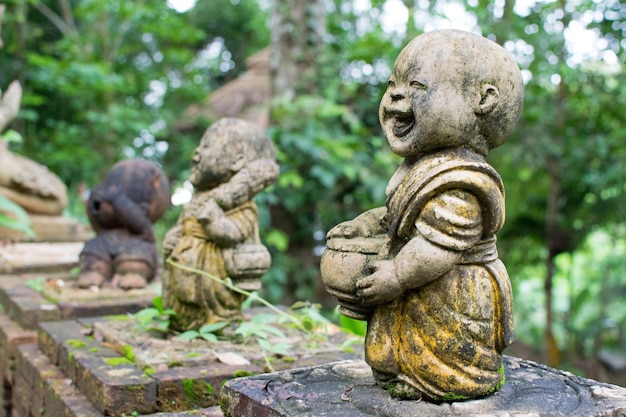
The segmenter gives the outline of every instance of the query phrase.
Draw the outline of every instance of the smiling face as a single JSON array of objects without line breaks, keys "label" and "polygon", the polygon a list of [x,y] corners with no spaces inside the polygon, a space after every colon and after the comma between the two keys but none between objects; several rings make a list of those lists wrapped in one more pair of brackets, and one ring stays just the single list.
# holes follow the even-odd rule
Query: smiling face
[{"label": "smiling face", "polygon": [[196,149],[192,161],[189,180],[197,189],[204,190],[210,189],[227,181],[242,167],[244,158],[240,144],[229,140],[225,131],[214,125],[214,126],[206,130],[201,140],[200,144]]},{"label": "smiling face", "polygon": [[421,35],[405,47],[396,60],[386,91],[381,100],[379,115],[381,126],[393,152],[402,157],[418,156],[421,154],[439,149],[463,145],[477,135],[477,117],[474,111],[474,101],[480,101],[477,86],[467,85],[465,69],[454,55],[454,48],[438,37]]}]

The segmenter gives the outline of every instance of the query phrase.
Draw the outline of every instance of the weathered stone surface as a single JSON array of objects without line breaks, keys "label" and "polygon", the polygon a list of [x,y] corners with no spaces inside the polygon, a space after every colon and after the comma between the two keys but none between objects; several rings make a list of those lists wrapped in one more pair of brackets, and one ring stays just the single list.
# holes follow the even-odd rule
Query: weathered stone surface
[{"label": "weathered stone surface", "polygon": [[324,416],[343,417],[435,417],[454,416],[477,417],[556,417],[560,416],[583,417],[601,417],[626,416],[626,389],[580,377],[533,362],[504,355],[507,383],[496,393],[481,399],[455,402],[433,403],[425,401],[398,400],[376,385],[370,367],[361,361],[346,361],[231,380],[223,387],[220,400],[226,417],[314,417]]},{"label": "weathered stone surface", "polygon": [[[315,334],[307,336],[288,328],[282,329],[286,337],[273,336],[269,343],[288,342],[293,346],[289,350],[289,356],[265,354],[255,340],[207,342],[201,339],[187,341],[174,338],[160,339],[139,328],[136,321],[109,317],[41,323],[38,342],[40,350],[77,389],[92,402],[100,413],[114,415],[123,411],[127,414],[133,411],[141,413],[182,413],[172,415],[215,415],[219,392],[224,381],[240,376],[265,372],[267,364],[264,356],[268,355],[274,369],[285,369],[362,356],[362,351],[346,352],[340,347],[348,336],[341,333],[323,337]],[[254,309],[255,312],[267,314],[267,309]],[[190,411],[206,413],[194,414]]]},{"label": "weathered stone surface", "polygon": [[[126,291],[108,286],[101,288],[96,291],[80,289],[76,287],[76,277],[66,273],[62,274],[46,273],[30,274],[4,275],[0,276],[0,303],[9,317],[25,329],[36,329],[38,323],[43,322],[83,317],[133,313],[149,306],[157,295],[157,289],[150,287]],[[45,281],[41,293],[30,287],[27,281],[41,279]]]},{"label": "weathered stone surface", "polygon": [[[0,414],[4,417],[102,417],[106,416],[95,407],[69,378],[50,362],[48,358],[38,350],[36,345],[31,344],[19,346],[17,366],[18,375],[15,381],[14,398],[15,406],[12,413]],[[224,415],[218,406],[208,407],[209,408],[177,412],[162,412],[147,415],[127,413],[128,417],[132,415],[151,417],[190,417],[194,416],[215,417],[220,417]]]},{"label": "weathered stone surface", "polygon": [[30,288],[23,282],[19,276],[13,276],[0,279],[0,301],[8,317],[16,322],[25,329],[35,329],[38,323],[42,321],[60,320],[60,313],[58,307],[51,301],[44,299],[41,294]]},{"label": "weathered stone surface", "polygon": [[129,414],[134,411],[141,413],[150,413],[156,411],[156,382],[144,374],[142,370],[123,358],[120,354],[87,337],[87,333],[82,325],[75,321],[65,321],[52,323],[41,323],[41,330],[40,345],[42,350],[94,405],[104,414],[113,415]]},{"label": "weathered stone surface", "polygon": [[80,242],[32,243],[17,243],[4,246],[0,246],[0,273],[14,274],[32,272],[48,272],[67,271],[74,267],[78,266],[79,254],[83,247],[84,243]]},{"label": "weathered stone surface", "polygon": [[15,361],[18,346],[23,344],[36,343],[37,335],[34,331],[25,330],[16,323],[8,318],[6,314],[0,311],[0,411],[0,417],[10,417],[12,410],[12,386],[14,381]]},{"label": "weathered stone surface", "polygon": [[398,398],[435,400],[481,398],[502,386],[502,351],[514,341],[511,283],[506,268],[497,255],[496,236],[505,221],[504,185],[500,176],[487,161],[488,152],[502,144],[513,129],[522,110],[524,88],[521,73],[512,55],[496,43],[478,34],[457,30],[436,30],[416,36],[398,55],[379,106],[379,122],[392,152],[404,159],[386,185],[386,205],[369,210],[332,228],[327,235],[327,249],[321,258],[321,276],[330,293],[337,297],[344,315],[366,321],[365,360],[372,368],[377,383]]},{"label": "weathered stone surface", "polygon": [[[177,223],[165,236],[163,242],[163,259],[167,260],[164,267],[163,284],[163,300],[166,307],[178,312],[172,323],[173,328],[180,331],[199,328],[204,324],[240,319],[244,295],[222,284],[226,278],[231,278],[234,287],[249,291],[259,290],[261,283],[261,277],[271,266],[271,256],[260,240],[258,222],[258,210],[253,198],[277,179],[279,171],[272,142],[261,128],[251,123],[235,118],[223,118],[211,125],[204,133],[192,159],[189,180],[195,187],[191,201],[185,205]],[[212,276],[205,275],[195,271],[201,271]]]}]

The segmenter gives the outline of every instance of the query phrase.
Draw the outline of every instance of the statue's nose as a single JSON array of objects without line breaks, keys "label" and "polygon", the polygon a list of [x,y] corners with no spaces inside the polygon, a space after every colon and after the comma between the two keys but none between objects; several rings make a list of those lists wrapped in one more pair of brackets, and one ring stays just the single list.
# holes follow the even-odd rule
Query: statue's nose
[{"label": "statue's nose", "polygon": [[393,101],[398,101],[404,99],[406,95],[404,89],[396,87],[390,91],[390,95]]}]

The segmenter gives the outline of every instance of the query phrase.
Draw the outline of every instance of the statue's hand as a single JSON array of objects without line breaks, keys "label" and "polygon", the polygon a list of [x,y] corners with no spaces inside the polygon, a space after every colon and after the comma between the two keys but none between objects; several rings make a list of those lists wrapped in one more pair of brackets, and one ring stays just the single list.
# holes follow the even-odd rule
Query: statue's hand
[{"label": "statue's hand", "polygon": [[357,296],[361,297],[364,305],[369,306],[380,304],[394,300],[401,296],[403,292],[402,287],[396,273],[393,261],[389,260],[377,261],[372,265],[373,273],[360,279],[356,282]]},{"label": "statue's hand", "polygon": [[207,201],[198,209],[197,216],[198,221],[202,223],[212,223],[225,216],[224,212],[214,199],[212,198]]},{"label": "statue's hand", "polygon": [[371,237],[372,233],[368,224],[362,221],[356,219],[340,223],[333,228],[328,232],[326,237],[327,239],[334,238],[344,238],[367,237]]}]

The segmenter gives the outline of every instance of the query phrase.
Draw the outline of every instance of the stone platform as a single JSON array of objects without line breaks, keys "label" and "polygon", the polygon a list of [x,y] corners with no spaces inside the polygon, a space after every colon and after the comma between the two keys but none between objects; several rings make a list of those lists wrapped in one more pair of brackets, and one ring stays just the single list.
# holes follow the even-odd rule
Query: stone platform
[{"label": "stone platform", "polygon": [[79,262],[79,255],[84,246],[84,241],[74,241],[70,242],[27,242],[9,243],[0,245],[0,273],[7,274],[11,273],[38,272],[48,272],[68,271],[72,268],[77,267]]},{"label": "stone platform", "polygon": [[220,400],[225,417],[372,417],[441,417],[448,416],[481,417],[558,417],[562,416],[585,417],[626,416],[626,389],[620,387],[583,378],[533,362],[508,356],[504,356],[507,383],[492,396],[477,400],[437,404],[424,401],[401,401],[393,399],[387,392],[376,385],[370,369],[363,361],[345,361],[237,379],[227,382],[223,388]]},{"label": "stone platform", "polygon": [[112,288],[105,288],[97,292],[77,289],[74,285],[75,277],[66,272],[29,272],[0,275],[0,398],[2,402],[0,408],[0,417],[23,417],[12,412],[12,403],[16,361],[19,346],[27,344],[37,343],[37,330],[39,323],[110,314],[114,315],[132,313],[151,305],[158,290],[152,287],[128,292]]},{"label": "stone platform", "polygon": [[[269,355],[252,339],[235,343],[228,341],[208,342],[201,339],[185,340],[160,338],[139,328],[136,321],[110,316],[39,323],[38,345],[26,344],[17,347],[17,359],[14,373],[15,387],[13,400],[14,417],[105,416],[119,417],[124,416],[221,416],[222,412],[217,405],[221,386],[231,378],[268,372],[268,363],[274,369],[281,370],[360,357],[363,351],[349,352],[340,348],[347,335],[330,328],[331,335],[314,334],[304,337],[299,333],[286,331],[286,338],[273,337],[269,343],[288,342],[289,355]],[[255,315],[260,310],[252,310]]]},{"label": "stone platform", "polygon": [[32,236],[28,236],[21,232],[5,228],[0,226],[0,241],[5,240],[24,242],[83,242],[92,238],[95,234],[90,225],[81,223],[74,219],[68,217],[49,215],[42,215],[28,214],[31,229],[35,234]]},{"label": "stone platform", "polygon": [[110,287],[104,287],[96,291],[80,289],[75,287],[76,276],[66,272],[42,272],[38,273],[25,273],[5,275],[0,275],[0,304],[9,318],[25,329],[36,329],[38,323],[48,321],[55,321],[81,317],[132,313],[152,305],[152,301],[159,293],[159,284],[141,289],[126,291]]}]

